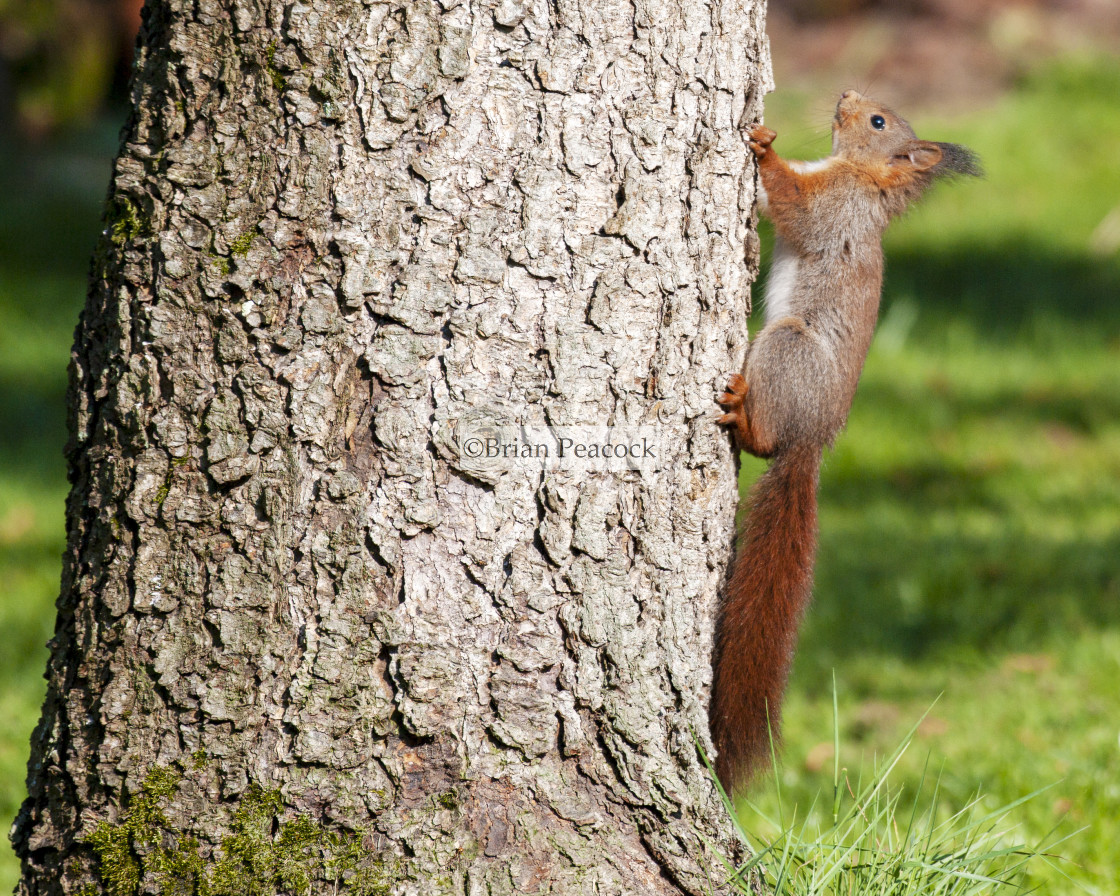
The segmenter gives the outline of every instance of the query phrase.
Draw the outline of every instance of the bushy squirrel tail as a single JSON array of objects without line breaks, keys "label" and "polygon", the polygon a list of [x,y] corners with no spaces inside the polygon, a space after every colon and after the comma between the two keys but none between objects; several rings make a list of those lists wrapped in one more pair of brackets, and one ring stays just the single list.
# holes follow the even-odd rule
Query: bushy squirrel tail
[{"label": "bushy squirrel tail", "polygon": [[777,741],[782,698],[791,666],[799,624],[810,598],[817,531],[817,489],[822,450],[817,446],[793,446],[778,454],[752,490],[749,514],[739,538],[732,572],[725,592],[716,629],[713,688],[710,715],[711,732],[717,752],[716,771],[727,791],[743,785],[768,762],[772,734]]}]

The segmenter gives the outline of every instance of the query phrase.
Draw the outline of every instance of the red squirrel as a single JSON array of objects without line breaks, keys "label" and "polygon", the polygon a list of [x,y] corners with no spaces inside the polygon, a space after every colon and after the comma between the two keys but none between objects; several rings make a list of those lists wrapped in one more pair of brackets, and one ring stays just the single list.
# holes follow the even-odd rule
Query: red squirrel
[{"label": "red squirrel", "polygon": [[762,210],[772,220],[777,237],[765,300],[766,325],[750,344],[741,376],[733,375],[718,401],[726,412],[717,421],[730,428],[737,447],[773,462],[755,485],[716,626],[713,687],[710,719],[718,776],[728,789],[745,785],[767,761],[792,660],[798,626],[810,597],[817,528],[816,494],[822,453],[846,422],[877,319],[883,271],[881,236],[889,223],[941,176],[981,174],[975,155],[960,145],[919,140],[905,120],[875,101],[850,90],[841,95],[832,124],[832,155],[817,162],[785,161],[772,148],[775,132],[759,124],[749,132],[749,145],[759,164]]}]

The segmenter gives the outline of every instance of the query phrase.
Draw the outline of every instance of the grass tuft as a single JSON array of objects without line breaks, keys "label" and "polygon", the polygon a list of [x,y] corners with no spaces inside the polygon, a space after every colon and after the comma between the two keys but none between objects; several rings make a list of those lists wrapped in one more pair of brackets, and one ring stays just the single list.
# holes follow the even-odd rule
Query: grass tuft
[{"label": "grass tuft", "polygon": [[[866,782],[860,768],[853,775],[836,760],[831,788],[817,793],[800,813],[797,804],[786,816],[779,774],[769,803],[780,808],[776,816],[763,806],[744,799],[736,811],[720,786],[726,805],[753,854],[747,862],[734,869],[725,861],[732,889],[747,896],[754,896],[760,886],[783,896],[838,896],[857,893],[865,896],[995,896],[1025,892],[1027,869],[1032,862],[1058,866],[1054,842],[1045,847],[1025,844],[1017,817],[1023,805],[1040,797],[1046,787],[993,810],[985,808],[986,799],[977,794],[956,812],[946,813],[940,791],[941,775],[929,776],[928,760],[913,794],[907,795],[910,785],[893,785],[892,779],[922,726],[919,720],[886,759],[875,762]],[[839,711],[834,698],[834,740],[839,757]]]}]

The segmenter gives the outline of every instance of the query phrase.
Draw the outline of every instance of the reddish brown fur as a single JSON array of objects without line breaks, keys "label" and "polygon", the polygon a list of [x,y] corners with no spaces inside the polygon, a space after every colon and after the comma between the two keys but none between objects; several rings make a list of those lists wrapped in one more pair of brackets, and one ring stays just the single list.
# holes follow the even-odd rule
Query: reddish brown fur
[{"label": "reddish brown fur", "polygon": [[719,776],[728,787],[742,785],[767,761],[771,733],[778,734],[781,700],[790,669],[798,625],[809,600],[816,533],[816,489],[821,455],[846,421],[877,318],[883,267],[880,239],[885,226],[942,175],[980,173],[973,156],[965,147],[918,140],[906,122],[888,109],[849,90],[840,98],[833,126],[833,155],[814,166],[786,162],[773,151],[774,132],[760,125],[751,132],[750,145],[758,160],[767,209],[778,237],[767,303],[767,324],[749,348],[742,375],[733,375],[719,401],[727,411],[718,421],[731,427],[738,448],[775,460],[755,488],[717,626],[711,723]]},{"label": "reddish brown fur", "polygon": [[715,765],[719,778],[729,787],[739,784],[770,754],[770,732],[777,740],[780,708],[794,652],[797,629],[810,598],[816,534],[816,492],[821,450],[810,447],[780,453],[756,484],[751,495],[751,512],[740,536],[736,561],[726,592],[740,598],[725,600],[717,627],[713,691],[710,715],[713,738],[719,750]]}]

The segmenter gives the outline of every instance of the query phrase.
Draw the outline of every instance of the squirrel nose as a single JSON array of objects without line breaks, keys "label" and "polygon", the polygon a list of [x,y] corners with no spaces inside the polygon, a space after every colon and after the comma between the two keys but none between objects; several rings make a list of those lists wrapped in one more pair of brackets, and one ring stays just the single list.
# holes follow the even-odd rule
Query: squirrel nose
[{"label": "squirrel nose", "polygon": [[854,99],[858,99],[860,96],[857,91],[850,89],[844,91],[841,95],[842,100]]}]

